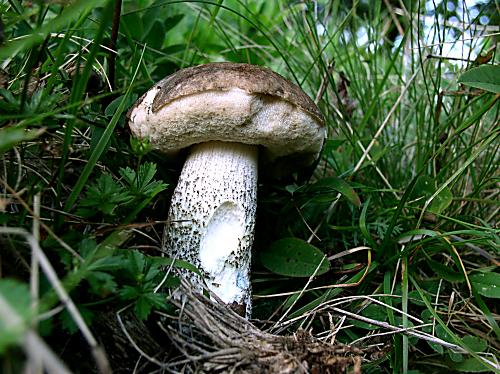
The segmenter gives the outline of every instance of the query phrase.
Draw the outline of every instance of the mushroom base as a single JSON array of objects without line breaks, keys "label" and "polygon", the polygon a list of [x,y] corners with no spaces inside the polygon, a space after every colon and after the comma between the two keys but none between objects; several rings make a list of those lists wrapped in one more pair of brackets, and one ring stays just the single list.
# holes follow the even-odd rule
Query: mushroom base
[{"label": "mushroom base", "polygon": [[[189,261],[201,270],[207,287],[223,301],[249,317],[251,310],[250,268],[256,208],[258,146],[213,141],[193,146],[180,175],[178,184],[174,192],[164,235],[165,241],[164,246],[170,257]],[[190,272],[188,276],[195,287],[201,291],[203,279]]]}]

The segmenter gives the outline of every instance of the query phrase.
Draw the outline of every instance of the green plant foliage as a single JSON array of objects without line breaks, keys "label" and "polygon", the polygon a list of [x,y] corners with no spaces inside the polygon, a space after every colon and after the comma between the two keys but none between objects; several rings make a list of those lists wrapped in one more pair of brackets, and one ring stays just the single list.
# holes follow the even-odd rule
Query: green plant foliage
[{"label": "green plant foliage", "polygon": [[112,176],[108,174],[103,174],[97,179],[96,183],[88,188],[85,197],[80,201],[79,208],[76,213],[84,217],[91,217],[101,212],[105,215],[109,216],[113,215],[116,208],[120,205],[130,203],[133,199],[133,198],[124,187],[117,182],[113,180]]},{"label": "green plant foliage", "polygon": [[140,166],[137,172],[128,167],[126,168],[120,168],[120,173],[130,193],[136,197],[148,197],[150,198],[155,196],[162,191],[166,189],[167,185],[160,181],[154,181],[153,179],[156,173],[156,164],[150,162],[146,162]]},{"label": "green plant foliage", "polygon": [[32,315],[32,310],[30,304],[30,295],[27,285],[11,279],[0,279],[0,354],[4,353],[7,347],[19,342],[29,326]]},{"label": "green plant foliage", "polygon": [[124,261],[125,267],[121,270],[125,279],[129,284],[124,285],[118,292],[120,299],[127,301],[132,301],[134,305],[134,311],[139,319],[146,319],[152,311],[153,307],[161,310],[166,308],[166,294],[153,292],[161,276],[161,267],[150,260],[138,251],[130,251],[127,256],[127,261]]},{"label": "green plant foliage", "polygon": [[500,65],[482,65],[471,69],[462,74],[459,79],[458,82],[467,86],[478,88],[497,94],[500,93]]},{"label": "green plant foliage", "polygon": [[147,162],[140,166],[137,173],[129,167],[124,168],[120,168],[119,172],[123,179],[121,182],[113,179],[111,175],[107,174],[103,174],[97,179],[96,183],[88,188],[84,197],[80,202],[76,213],[84,217],[90,217],[94,216],[100,212],[105,216],[111,217],[115,216],[117,208],[141,206],[144,201],[148,202],[159,193],[166,189],[167,185],[160,181],[153,180],[156,173],[156,164]]},{"label": "green plant foliage", "polygon": [[319,193],[323,197],[332,201],[333,197],[331,194],[334,191],[339,192],[349,201],[353,204],[358,207],[361,205],[360,199],[350,184],[344,180],[336,177],[327,177],[329,178],[324,178],[309,187],[309,191],[313,193]]},{"label": "green plant foliage", "polygon": [[264,266],[271,271],[277,274],[295,277],[308,277],[314,275],[320,275],[328,271],[330,266],[328,261],[323,253],[317,248],[298,238],[284,238],[277,241],[273,242],[269,248],[261,253],[261,261]]},{"label": "green plant foliage", "polygon": [[470,348],[475,352],[484,352],[487,348],[488,346],[485,340],[477,336],[467,335],[462,338],[463,342]]},{"label": "green plant foliage", "polygon": [[484,296],[491,298],[500,298],[500,274],[493,272],[485,272],[471,275],[470,278],[471,281],[476,288],[478,293]]},{"label": "green plant foliage", "polygon": [[[427,199],[432,197],[437,190],[434,179],[428,176],[420,176],[417,181],[413,191],[412,197],[416,199],[422,198]],[[450,190],[446,187],[435,196],[434,196],[427,210],[435,214],[439,214],[442,212],[451,204],[453,196]]]},{"label": "green plant foliage", "polygon": [[455,271],[451,268],[437,261],[431,260],[433,259],[428,259],[427,262],[430,267],[435,273],[438,277],[446,280],[450,282],[457,282],[464,281],[465,279],[463,274],[459,272]]},{"label": "green plant foliage", "polygon": [[[254,324],[269,332],[292,336],[302,327],[324,342],[352,344],[362,351],[362,373],[495,372],[488,360],[499,356],[498,294],[498,218],[499,112],[499,51],[490,29],[500,22],[495,1],[459,2],[228,0],[203,1],[122,0],[120,14],[109,0],[33,1],[0,0],[0,229],[21,229],[32,232],[97,341],[102,342],[114,369],[115,348],[101,324],[105,316],[129,309],[156,333],[151,337],[164,346],[161,312],[177,313],[165,296],[181,282],[175,274],[192,272],[203,278],[204,271],[183,260],[165,257],[162,234],[168,215],[170,196],[180,167],[153,150],[148,140],[130,137],[127,114],[133,103],[162,78],[182,68],[215,61],[245,62],[268,67],[298,85],[318,106],[324,117],[327,136],[319,161],[309,169],[276,178],[259,169],[259,189],[251,274]],[[18,342],[26,328],[31,327],[74,372],[91,372],[95,365],[78,329],[43,271],[32,265],[32,242],[3,232],[0,236],[0,292],[21,322],[15,327],[0,314],[0,371],[19,372],[27,367]],[[171,371],[194,371],[197,364],[181,359],[173,346],[163,357],[147,352],[168,365],[177,359],[184,367],[169,367]],[[31,312],[26,284],[39,280],[39,311]],[[160,370],[153,362],[138,367],[123,363],[123,371]],[[433,334],[434,340],[410,335],[412,331]],[[32,318],[44,320],[30,326]]]},{"label": "green plant foliage", "polygon": [[25,38],[11,42],[4,46],[0,51],[0,59],[9,58],[21,52],[42,42],[48,34],[61,28],[73,21],[85,15],[94,8],[101,5],[106,4],[107,0],[81,0],[73,3],[69,6],[63,9],[63,12],[57,17],[31,33]]},{"label": "green plant foliage", "polygon": [[450,365],[450,369],[460,372],[471,373],[490,373],[491,371],[492,370],[484,366],[480,361],[475,358],[469,358],[460,362],[454,363]]},{"label": "green plant foliage", "polygon": [[0,128],[0,155],[6,152],[12,148],[19,143],[35,139],[42,134],[43,131],[31,130],[25,130],[24,128],[10,127],[5,128]]},{"label": "green plant foliage", "polygon": [[[61,312],[60,319],[63,330],[64,328],[68,333],[73,334],[77,333],[79,330],[73,318],[66,309]],[[83,318],[86,323],[90,325],[92,323],[95,313],[89,309],[81,305],[77,306],[79,312]]]}]

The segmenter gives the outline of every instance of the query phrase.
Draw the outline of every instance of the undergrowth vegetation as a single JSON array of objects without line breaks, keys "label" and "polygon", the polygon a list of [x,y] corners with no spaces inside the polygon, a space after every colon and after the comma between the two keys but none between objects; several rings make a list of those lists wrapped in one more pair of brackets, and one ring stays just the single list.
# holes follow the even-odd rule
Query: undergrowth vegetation
[{"label": "undergrowth vegetation", "polygon": [[[257,225],[252,268],[255,325],[269,333],[289,335],[303,329],[324,342],[354,345],[364,352],[362,368],[365,373],[499,372],[500,337],[498,301],[500,297],[499,252],[499,133],[498,2],[466,6],[466,2],[362,1],[122,0],[27,1],[9,0],[0,3],[0,372],[19,373],[25,365],[50,367],[57,372],[64,365],[77,372],[106,371],[107,366],[132,372],[135,367],[114,358],[113,334],[125,327],[111,328],[117,313],[132,310],[137,323],[156,326],[162,314],[175,313],[175,308],[167,302],[168,291],[180,282],[164,270],[174,266],[196,271],[190,264],[163,256],[162,237],[170,196],[176,183],[179,167],[129,136],[125,112],[152,84],[181,68],[216,61],[243,62],[267,66],[302,87],[318,105],[326,119],[328,138],[312,177],[297,175],[279,182],[262,179],[259,185]],[[164,363],[176,349],[160,337],[152,336],[163,350]],[[124,340],[134,353],[132,363],[140,357],[139,343]],[[143,371],[160,370],[151,363]],[[108,361],[102,358],[102,346],[108,353]]]}]

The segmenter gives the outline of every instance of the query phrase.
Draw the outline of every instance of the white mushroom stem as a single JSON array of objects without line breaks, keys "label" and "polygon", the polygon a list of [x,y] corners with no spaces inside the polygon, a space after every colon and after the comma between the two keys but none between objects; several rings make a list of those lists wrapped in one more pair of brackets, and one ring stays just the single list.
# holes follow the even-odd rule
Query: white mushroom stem
[{"label": "white mushroom stem", "polygon": [[[251,252],[255,222],[256,203],[258,146],[213,141],[193,146],[184,166],[172,198],[168,223],[165,228],[165,248],[171,257],[187,260],[199,268],[203,273],[207,286],[224,302],[249,316],[251,309],[251,295],[250,274]],[[201,279],[194,275],[189,275],[196,288],[202,289]]]}]

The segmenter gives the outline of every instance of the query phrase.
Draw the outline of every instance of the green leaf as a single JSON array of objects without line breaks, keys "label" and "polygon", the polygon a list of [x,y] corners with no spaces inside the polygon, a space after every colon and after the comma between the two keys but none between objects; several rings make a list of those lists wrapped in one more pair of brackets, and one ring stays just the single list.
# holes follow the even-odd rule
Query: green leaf
[{"label": "green leaf", "polygon": [[149,301],[150,305],[151,305],[157,309],[163,309],[167,303],[167,297],[165,294],[159,293],[148,293],[143,296]]},{"label": "green leaf", "polygon": [[454,370],[461,372],[475,373],[484,372],[488,372],[492,373],[491,368],[487,367],[477,359],[473,357],[464,360],[460,362],[455,363],[450,367]]},{"label": "green leaf", "polygon": [[143,156],[150,152],[152,149],[152,147],[149,141],[146,137],[142,138],[137,138],[133,136],[130,136],[130,143],[132,150],[133,154],[138,157]]},{"label": "green leaf", "polygon": [[198,275],[202,276],[202,274],[199,269],[190,263],[184,260],[175,259],[177,260],[175,260],[168,257],[150,257],[151,260],[155,263],[159,265],[166,266],[172,266],[183,269],[191,271]]},{"label": "green leaf", "polygon": [[420,294],[415,290],[408,292],[408,298],[410,302],[416,305],[422,306],[425,305],[421,299]]},{"label": "green leaf", "polygon": [[164,310],[167,306],[167,298],[165,294],[159,293],[155,293],[151,292],[140,295],[135,304],[134,310],[136,314],[139,319],[143,320],[147,318],[151,312],[153,308],[160,310]]},{"label": "green leaf", "polygon": [[102,174],[93,185],[89,187],[84,198],[80,201],[79,208],[76,213],[85,217],[91,217],[97,214],[99,211],[108,216],[112,215],[117,207],[131,202],[134,198],[118,182],[114,181],[111,175],[107,174]]},{"label": "green leaf", "polygon": [[351,185],[344,180],[336,177],[328,177],[320,180],[310,187],[313,192],[317,190],[321,192],[328,190],[332,190],[336,191],[340,193],[352,203],[358,207],[362,204],[359,197],[354,190]]},{"label": "green leaf", "polygon": [[97,271],[89,272],[86,279],[91,287],[92,292],[97,295],[101,297],[106,297],[111,293],[115,292],[117,288],[117,284],[114,280],[113,275],[103,272]]},{"label": "green leaf", "polygon": [[150,312],[151,312],[152,306],[148,299],[143,295],[141,295],[137,300],[135,304],[134,310],[136,315],[140,320],[144,320],[149,316]]},{"label": "green leaf", "polygon": [[[424,199],[430,198],[436,191],[435,183],[434,179],[427,175],[423,175],[419,177],[411,194],[412,199],[422,198],[422,204]],[[453,196],[449,188],[445,187],[439,194],[435,196],[427,209],[429,211],[436,214],[439,214],[445,209],[449,206],[452,201]]]},{"label": "green leaf", "polygon": [[429,259],[427,261],[430,267],[439,277],[449,281],[452,282],[463,281],[464,277],[462,273],[457,272],[453,271],[450,267],[442,264],[436,261]]},{"label": "green leaf", "polygon": [[411,198],[416,199],[414,198],[425,197],[429,197],[434,193],[436,189],[435,188],[434,180],[430,177],[426,175],[421,175],[417,180],[415,184],[415,186],[411,194]]},{"label": "green leaf", "polygon": [[132,278],[137,279],[141,278],[146,264],[146,257],[140,252],[136,250],[130,251],[127,257],[128,261],[125,269],[128,271]]},{"label": "green leaf", "polygon": [[36,138],[42,134],[44,130],[25,130],[24,128],[16,127],[9,127],[5,128],[0,128],[0,155],[1,155],[11,149],[18,144],[24,141],[32,140]]},{"label": "green leaf", "polygon": [[480,273],[472,275],[469,278],[472,283],[476,288],[478,293],[486,297],[493,298],[500,298],[500,274],[492,272],[486,273]]},{"label": "green leaf", "polygon": [[[67,330],[71,334],[76,333],[79,329],[70,313],[65,309],[64,309],[60,316],[63,329]],[[81,305],[78,305],[78,310],[83,318],[86,324],[89,325],[91,324],[94,317],[94,313],[89,309]]]},{"label": "green leaf", "polygon": [[0,355],[4,352],[7,347],[18,342],[22,337],[29,326],[29,321],[31,317],[30,296],[28,286],[11,279],[0,279]]},{"label": "green leaf", "polygon": [[144,41],[147,45],[153,49],[161,49],[163,42],[165,38],[165,29],[164,25],[161,21],[157,19],[152,25],[150,29],[145,37]]},{"label": "green leaf", "polygon": [[453,196],[449,188],[445,187],[439,194],[434,197],[432,201],[427,210],[431,212],[436,214],[440,214],[443,211],[451,204],[453,197]]},{"label": "green leaf", "polygon": [[130,13],[122,15],[120,25],[123,30],[134,39],[138,40],[142,40],[142,37],[144,33],[143,23],[141,18],[138,13]]},{"label": "green leaf", "polygon": [[311,245],[301,239],[295,238],[285,238],[274,242],[269,248],[261,253],[261,260],[263,265],[269,270],[277,274],[294,277],[308,277],[314,274],[321,275],[329,270],[330,265],[323,252]]},{"label": "green leaf", "polygon": [[133,300],[137,299],[140,295],[140,294],[139,290],[135,287],[126,285],[118,292],[119,297],[123,300]]},{"label": "green leaf", "polygon": [[151,162],[146,162],[140,166],[137,173],[132,169],[128,167],[124,168],[120,168],[119,172],[128,187],[133,194],[138,196],[153,197],[160,192],[166,189],[167,185],[160,181],[152,181],[156,173],[156,164]]},{"label": "green leaf", "polygon": [[483,352],[487,350],[488,345],[487,341],[477,336],[476,336],[467,335],[462,338],[463,343],[473,350],[475,352]]},{"label": "green leaf", "polygon": [[500,93],[500,65],[481,65],[481,66],[473,68],[467,71],[461,75],[458,81],[459,83],[476,88],[479,88],[496,94]]},{"label": "green leaf", "polygon": [[123,95],[121,96],[119,96],[113,100],[111,102],[105,109],[104,114],[109,117],[111,117],[113,116],[121,101],[122,99],[123,101]]},{"label": "green leaf", "polygon": [[[423,331],[430,334],[433,334],[444,340],[446,340],[447,335],[445,330],[437,323],[434,327],[430,325],[423,327]],[[426,340],[426,343],[436,352],[440,354],[444,354],[444,348],[442,345]],[[421,314],[423,321],[427,324],[433,322],[432,313],[428,310],[424,310]]]}]

